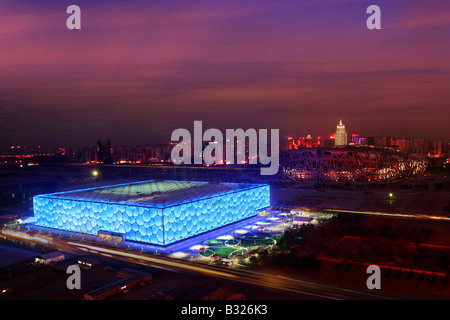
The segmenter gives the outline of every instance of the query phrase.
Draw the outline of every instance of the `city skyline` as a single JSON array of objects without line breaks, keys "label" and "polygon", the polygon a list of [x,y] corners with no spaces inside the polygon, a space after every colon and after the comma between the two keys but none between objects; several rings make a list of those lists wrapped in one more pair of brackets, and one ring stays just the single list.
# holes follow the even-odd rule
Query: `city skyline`
[{"label": "city skyline", "polygon": [[369,2],[349,1],[344,3],[301,1],[286,1],[280,4],[267,1],[231,2],[154,2],[148,3],[108,1],[92,2],[80,0],[78,4],[82,11],[82,30],[69,31],[65,26],[67,2],[53,4],[48,1],[3,2],[0,12],[1,22],[0,41],[2,45],[0,85],[0,146],[37,144],[83,146],[99,139],[110,139],[118,144],[167,142],[173,130],[190,126],[194,120],[201,120],[210,128],[279,128],[281,137],[297,135],[302,132],[316,136],[332,133],[338,118],[349,124],[349,133],[356,132],[363,136],[369,135],[430,138],[450,136],[448,120],[449,41],[447,32],[450,4],[435,0],[423,5],[421,1],[377,2],[382,11],[382,30],[368,30],[365,25]]},{"label": "city skyline", "polygon": [[282,0],[171,0],[96,0],[20,0],[0,0],[0,257],[0,300],[25,301],[139,300],[169,318],[236,315],[281,318],[299,314],[301,304],[339,300],[449,300],[450,263],[450,89],[450,1],[446,0]]},{"label": "city skyline", "polygon": [[[116,143],[107,137],[104,139],[92,138],[87,144],[74,146],[66,143],[56,145],[40,144],[41,143],[26,145],[12,144],[5,143],[5,145],[0,148],[0,153],[7,153],[14,149],[20,150],[21,148],[30,149],[42,149],[43,152],[59,149],[64,150],[67,148],[74,150],[95,147],[100,142],[104,140],[110,143],[112,147],[148,146],[167,145],[173,143],[170,139],[165,141],[147,142],[137,143],[132,141],[123,143]],[[374,138],[381,138],[394,140],[425,140],[430,142],[439,140],[443,143],[447,143],[447,137],[429,137],[428,139],[426,135],[418,136],[419,135],[406,137],[407,136],[382,135],[372,134],[364,135],[351,131],[346,131],[347,135],[347,144],[361,144],[361,139],[364,141],[369,137]],[[334,130],[330,129],[329,132],[315,136],[311,136],[311,134],[303,132],[300,134],[295,134],[292,136],[286,136],[280,137],[280,146],[289,141],[290,140],[305,139],[310,138],[315,142],[312,144],[316,145],[319,139],[319,145],[323,145],[324,141],[333,140],[333,147],[336,133],[336,125]],[[356,139],[360,142],[356,143],[351,139]],[[338,126],[343,122],[340,119]],[[388,145],[389,143],[384,142],[383,145]]]}]

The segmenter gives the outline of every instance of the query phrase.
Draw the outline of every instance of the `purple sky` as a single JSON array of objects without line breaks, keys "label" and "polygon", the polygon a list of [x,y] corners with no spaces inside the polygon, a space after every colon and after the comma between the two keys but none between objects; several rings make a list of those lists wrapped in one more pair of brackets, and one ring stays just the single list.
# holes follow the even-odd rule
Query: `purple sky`
[{"label": "purple sky", "polygon": [[[92,145],[98,140],[112,139],[113,145],[168,142],[172,131],[177,128],[193,129],[193,120],[203,120],[203,128],[279,128],[283,137],[305,135],[326,136],[332,133],[341,118],[350,133],[358,133],[363,136],[386,135],[401,137],[450,137],[450,0],[408,0],[384,1],[346,0],[341,1],[291,0],[269,1],[265,0],[145,1],[62,1],[2,0],[0,4],[0,147],[15,145],[83,146]],[[66,8],[72,4],[80,5],[82,12],[82,31],[69,31],[66,27]],[[372,4],[380,5],[382,13],[382,30],[366,29],[366,8]]]}]

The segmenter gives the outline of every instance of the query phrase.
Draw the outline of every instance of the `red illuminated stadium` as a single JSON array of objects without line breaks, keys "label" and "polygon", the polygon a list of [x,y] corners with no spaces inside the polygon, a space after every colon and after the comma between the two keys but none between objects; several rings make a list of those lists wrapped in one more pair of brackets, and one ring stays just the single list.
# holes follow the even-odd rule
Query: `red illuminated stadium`
[{"label": "red illuminated stadium", "polygon": [[390,148],[367,146],[345,146],[347,147],[323,148],[305,148],[290,150],[283,153],[280,160],[282,166],[281,173],[285,178],[297,181],[340,182],[363,181],[389,181],[397,179],[404,179],[421,177],[424,174],[427,164],[425,160],[418,156],[412,155]]}]

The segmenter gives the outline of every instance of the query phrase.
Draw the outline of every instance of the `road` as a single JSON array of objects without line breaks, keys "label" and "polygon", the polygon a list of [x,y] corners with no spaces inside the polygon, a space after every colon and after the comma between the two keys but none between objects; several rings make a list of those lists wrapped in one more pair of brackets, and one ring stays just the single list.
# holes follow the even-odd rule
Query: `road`
[{"label": "road", "polygon": [[73,242],[67,242],[68,246],[84,249],[94,254],[106,254],[119,260],[131,261],[131,262],[154,267],[168,269],[176,271],[200,274],[252,285],[298,294],[300,296],[308,296],[314,299],[331,299],[335,300],[346,299],[395,299],[394,297],[385,295],[375,292],[351,289],[340,286],[321,283],[314,281],[307,281],[279,275],[267,273],[257,272],[249,268],[235,267],[230,268],[193,262],[186,260],[180,260],[156,256],[150,256],[140,253],[131,252],[114,248],[108,248],[96,245]]},{"label": "road", "polygon": [[122,261],[180,272],[206,276],[228,280],[244,284],[268,288],[275,291],[281,291],[289,293],[299,297],[299,299],[329,299],[338,300],[383,299],[395,299],[396,297],[377,292],[373,292],[368,290],[362,290],[352,289],[337,285],[318,282],[319,281],[307,281],[270,273],[257,272],[249,268],[241,267],[225,267],[200,263],[179,259],[174,259],[156,255],[150,255],[143,253],[116,247],[109,247],[59,238],[41,234],[37,234],[30,237],[26,232],[14,230],[5,234],[5,230],[1,230],[2,235],[12,238],[18,238],[22,240],[39,242],[52,248],[75,254],[80,254],[87,253],[101,257],[113,258]]},{"label": "road", "polygon": [[384,216],[391,217],[395,217],[413,219],[426,220],[437,221],[450,222],[450,217],[421,214],[415,214],[393,213],[386,212],[364,211],[345,210],[341,209],[316,209],[322,211],[336,213],[348,213],[368,215]]}]

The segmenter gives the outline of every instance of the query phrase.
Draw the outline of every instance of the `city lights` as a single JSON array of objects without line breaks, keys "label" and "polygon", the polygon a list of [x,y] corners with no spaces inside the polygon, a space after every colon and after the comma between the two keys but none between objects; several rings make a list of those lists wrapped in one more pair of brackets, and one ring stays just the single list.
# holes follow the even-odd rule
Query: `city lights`
[{"label": "city lights", "polygon": [[[118,301],[145,300],[144,318],[162,315],[168,319],[238,316],[242,319],[265,314],[270,320],[312,316],[324,318],[349,315],[406,318],[406,311],[416,312],[419,306],[378,306],[362,310],[324,300],[450,300],[450,107],[449,20],[450,0],[410,1],[319,1],[81,1],[75,4],[47,1],[0,0],[1,31],[0,85],[0,301],[66,301],[109,300],[111,306],[99,309],[97,314],[67,305],[66,311],[78,317],[121,317],[115,309],[124,309],[129,317],[142,317],[138,309],[123,308]],[[39,306],[4,308],[5,319],[11,309],[19,317],[58,316],[58,309]],[[441,312],[434,305],[423,309],[430,315],[446,314],[448,306],[443,302]]]},{"label": "city lights", "polygon": [[286,151],[281,156],[282,173],[285,177],[295,181],[309,181],[328,182],[333,181],[337,182],[368,181],[390,181],[396,179],[401,179],[419,177],[423,176],[428,163],[420,157],[397,150],[389,149],[381,147],[365,146],[347,146],[336,148],[310,148]]}]

